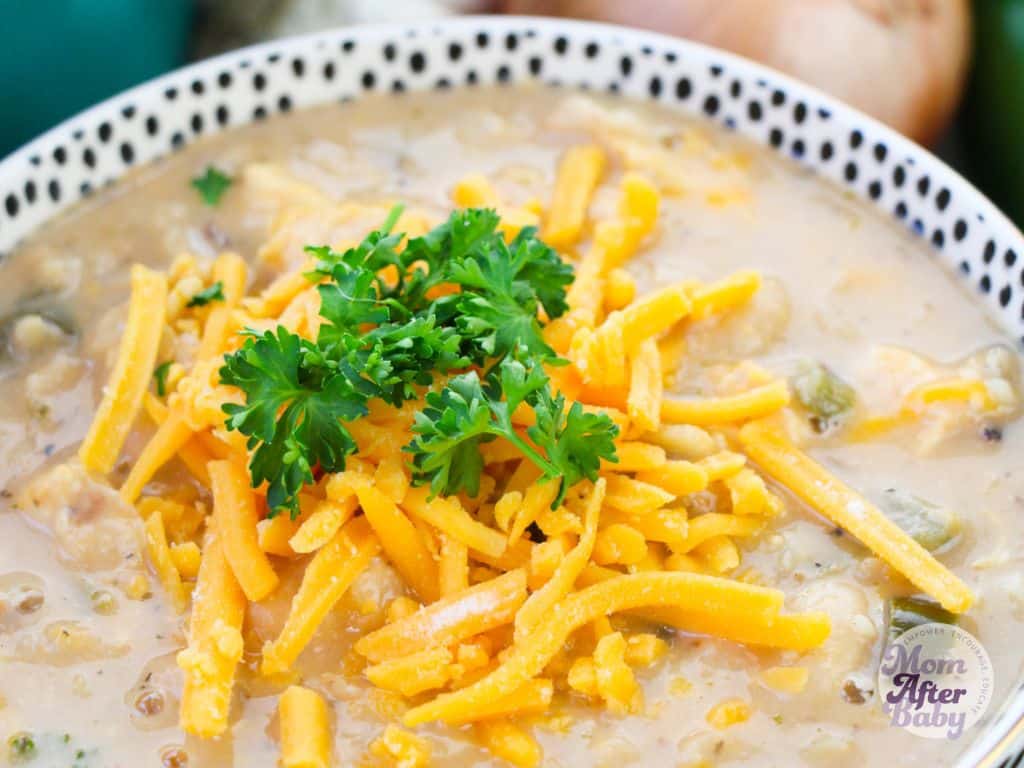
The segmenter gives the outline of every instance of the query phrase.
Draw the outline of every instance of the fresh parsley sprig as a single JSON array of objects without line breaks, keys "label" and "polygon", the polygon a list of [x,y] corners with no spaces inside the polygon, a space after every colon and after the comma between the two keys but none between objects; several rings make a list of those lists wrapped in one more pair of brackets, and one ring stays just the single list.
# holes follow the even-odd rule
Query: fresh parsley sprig
[{"label": "fresh parsley sprig", "polygon": [[345,465],[345,457],[355,451],[356,442],[342,423],[366,415],[369,392],[359,390],[348,376],[336,367],[322,364],[315,345],[279,326],[276,334],[270,331],[260,336],[250,336],[240,350],[227,358],[220,372],[222,382],[240,388],[246,395],[246,405],[227,404],[222,407],[227,415],[226,426],[249,437],[248,446],[253,452],[250,465],[253,486],[268,482],[267,500],[271,510],[290,509],[295,517],[298,511],[298,490],[314,481],[313,469],[317,466],[328,472],[342,471]]},{"label": "fresh parsley sprig", "polygon": [[[471,209],[453,213],[445,223],[414,239],[392,232],[402,210],[396,206],[383,226],[343,253],[323,246],[306,248],[317,260],[309,279],[319,282],[322,323],[314,342],[279,327],[276,333],[251,334],[239,351],[226,357],[220,380],[243,391],[245,405],[224,405],[228,428],[246,434],[252,455],[250,468],[254,485],[268,482],[268,502],[273,513],[285,508],[297,515],[299,490],[315,480],[315,471],[339,472],[357,445],[343,423],[365,416],[369,399],[378,398],[393,405],[418,398],[441,376],[456,374],[440,390],[426,394],[426,407],[415,417],[415,439],[409,444],[414,482],[429,483],[434,493],[478,492],[481,469],[480,444],[504,436],[541,469],[543,479],[560,478],[559,503],[569,486],[586,477],[595,478],[602,458],[613,460],[617,429],[607,416],[585,413],[577,403],[568,409],[562,395],[553,396],[542,364],[561,362],[543,339],[539,310],[552,319],[566,312],[565,290],[572,280],[572,269],[528,227],[509,244],[498,230],[500,219],[493,210]],[[523,403],[535,412],[535,424],[522,435],[512,426],[511,415]]]},{"label": "fresh parsley sprig", "polygon": [[224,301],[223,284],[221,281],[217,281],[206,288],[199,291],[190,297],[186,304],[186,308],[203,307],[215,301]]},{"label": "fresh parsley sprig", "polygon": [[166,361],[154,367],[153,376],[155,383],[156,394],[160,397],[164,397],[167,393],[167,381],[172,361]]},{"label": "fresh parsley sprig", "polygon": [[[614,439],[619,431],[606,415],[585,412],[578,402],[567,408],[563,395],[552,396],[548,377],[539,366],[529,367],[514,358],[505,358],[483,382],[475,370],[455,377],[439,392],[426,394],[426,408],[416,414],[413,429],[417,436],[405,449],[412,454],[414,482],[429,484],[433,493],[449,495],[463,490],[475,497],[484,465],[479,446],[500,437],[512,443],[542,471],[542,480],[560,479],[560,487],[553,504],[560,504],[568,488],[584,478],[596,480],[601,457],[614,458]],[[511,416],[523,402],[534,411],[535,423],[525,431],[528,439],[515,430]]]},{"label": "fresh parsley sprig", "polygon": [[222,196],[233,183],[233,178],[211,165],[205,169],[203,174],[192,179],[191,186],[197,191],[205,205],[213,207],[219,203]]}]

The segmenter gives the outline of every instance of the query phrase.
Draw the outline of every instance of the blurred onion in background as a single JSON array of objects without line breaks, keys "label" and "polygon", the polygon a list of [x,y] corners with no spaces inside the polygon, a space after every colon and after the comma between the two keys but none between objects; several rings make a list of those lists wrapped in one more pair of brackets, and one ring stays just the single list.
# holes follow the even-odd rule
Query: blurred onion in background
[{"label": "blurred onion in background", "polygon": [[504,0],[503,9],[509,13],[544,14],[605,21],[639,27],[703,42],[757,60],[818,87],[877,118],[918,141],[929,145],[942,135],[960,100],[970,60],[970,9],[968,0],[628,0]]}]

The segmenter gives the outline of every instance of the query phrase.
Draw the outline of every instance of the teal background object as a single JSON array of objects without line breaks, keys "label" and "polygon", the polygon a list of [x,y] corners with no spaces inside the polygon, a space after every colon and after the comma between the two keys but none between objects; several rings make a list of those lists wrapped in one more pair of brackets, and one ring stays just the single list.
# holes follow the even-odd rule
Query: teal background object
[{"label": "teal background object", "polygon": [[193,11],[193,0],[0,0],[0,158],[72,114],[123,90],[183,64],[187,58]]}]

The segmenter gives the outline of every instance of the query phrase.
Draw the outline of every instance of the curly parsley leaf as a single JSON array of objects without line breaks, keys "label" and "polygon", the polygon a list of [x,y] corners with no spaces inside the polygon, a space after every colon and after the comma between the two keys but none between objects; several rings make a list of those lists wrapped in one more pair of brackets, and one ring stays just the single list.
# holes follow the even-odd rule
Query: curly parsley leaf
[{"label": "curly parsley leaf", "polygon": [[210,164],[201,176],[196,177],[191,180],[191,186],[197,190],[205,205],[210,206],[216,206],[223,195],[232,184],[234,179]]},{"label": "curly parsley leaf", "polygon": [[167,361],[156,366],[153,372],[153,377],[155,382],[156,394],[162,398],[167,394],[167,387],[166,387],[169,370],[173,361]]},{"label": "curly parsley leaf", "polygon": [[376,277],[373,272],[362,270],[339,270],[333,282],[321,285],[317,288],[321,302],[320,316],[324,321],[318,333],[317,345],[328,354],[333,347],[343,347],[347,339],[358,332],[360,326],[370,324],[377,325],[389,321],[392,311],[387,305],[380,303],[375,286]]},{"label": "curly parsley leaf", "polygon": [[[577,402],[567,410],[563,395],[552,396],[548,379],[539,366],[527,367],[518,360],[507,357],[484,383],[475,371],[453,378],[441,392],[427,394],[427,407],[416,415],[413,430],[418,435],[406,449],[412,454],[413,480],[421,485],[429,483],[432,493],[448,495],[464,491],[473,496],[478,492],[483,467],[479,445],[499,437],[509,440],[542,470],[542,480],[558,479],[561,486],[551,508],[560,504],[568,488],[585,478],[596,479],[601,459],[616,461],[614,442],[619,430],[607,415],[585,412]],[[529,442],[515,430],[510,416],[521,403],[527,403],[535,413],[535,425],[527,430]]]},{"label": "curly parsley leaf", "polygon": [[474,496],[478,491],[483,465],[480,445],[502,434],[502,429],[488,399],[484,394],[479,377],[474,371],[453,378],[440,392],[431,392],[426,397],[426,407],[415,415],[413,430],[418,436],[406,449],[413,454],[413,479],[419,484],[429,483],[432,493],[448,495],[463,490]]},{"label": "curly parsley leaf", "polygon": [[[443,284],[452,282],[451,266],[467,256],[469,252],[484,247],[496,238],[502,237],[497,231],[500,219],[495,211],[490,209],[467,209],[453,212],[445,222],[419,237],[410,239],[401,255],[401,268],[404,275],[396,286],[395,296],[413,311],[420,311],[430,304],[428,293],[431,289]],[[441,303],[434,301],[435,311],[442,315],[441,308],[450,302],[442,298]],[[452,314],[446,314],[444,319],[449,320]]]},{"label": "curly parsley leaf", "polygon": [[385,296],[376,270],[352,267],[345,259],[332,265],[332,282],[318,286],[321,302],[320,314],[324,321],[318,332],[316,347],[323,359],[343,371],[357,389],[396,405],[418,396],[417,387],[432,385],[435,371],[443,373],[468,365],[470,360],[461,353],[463,340],[454,327],[441,325],[432,311],[428,310],[409,318],[407,309],[395,299]]},{"label": "curly parsley leaf", "polygon": [[555,353],[543,339],[538,310],[541,306],[550,318],[558,317],[566,311],[565,288],[572,280],[572,268],[563,262],[552,249],[536,238],[534,228],[526,228],[508,245],[501,235],[493,232],[477,241],[448,265],[448,278],[463,289],[453,299],[457,312],[456,323],[464,335],[471,339],[483,357],[500,358],[518,350],[545,360],[556,358]]},{"label": "curly parsley leaf", "polygon": [[[470,342],[475,362],[498,358],[522,347],[529,353],[553,359],[554,353],[543,340],[537,309],[542,306],[549,319],[560,316],[566,311],[565,290],[572,280],[572,268],[558,257],[556,252],[536,237],[536,228],[524,228],[509,245],[498,230],[500,219],[492,209],[470,209],[453,212],[445,223],[410,241],[399,251],[402,235],[391,234],[396,208],[383,228],[370,233],[358,246],[339,253],[327,247],[309,247],[305,250],[317,257],[316,278],[330,277],[338,287],[337,298],[357,302],[376,301],[389,309],[389,318],[396,321],[432,308],[439,322],[455,325]],[[461,289],[431,302],[428,292],[443,284]],[[322,314],[336,325],[340,325],[331,315],[333,308]],[[364,322],[381,322],[379,318],[367,317]],[[369,290],[371,282],[377,293],[373,296]],[[390,282],[381,275],[388,274]]]},{"label": "curly parsley leaf", "polygon": [[205,306],[214,301],[224,301],[223,284],[220,280],[207,287],[197,292],[186,302],[186,307],[191,308]]},{"label": "curly parsley leaf", "polygon": [[548,459],[557,469],[562,481],[560,499],[569,488],[584,479],[597,480],[601,458],[613,462],[617,461],[614,442],[619,430],[607,415],[583,411],[581,403],[575,402],[566,411],[566,401],[560,393],[553,398],[549,389],[545,388],[537,391],[531,402],[536,417],[535,424],[527,429],[527,433],[535,443],[544,447]]},{"label": "curly parsley leaf", "polygon": [[226,404],[227,426],[249,437],[249,448],[255,449],[250,465],[253,484],[268,483],[267,500],[272,513],[282,508],[290,509],[293,517],[298,514],[298,491],[314,481],[314,467],[335,473],[344,469],[346,456],[356,451],[355,441],[341,423],[366,415],[366,395],[356,390],[348,378],[338,371],[307,363],[307,353],[315,352],[315,345],[279,326],[276,335],[269,331],[259,337],[250,337],[239,351],[226,357],[220,372],[221,380],[242,390],[246,397],[246,405]]},{"label": "curly parsley leaf", "polygon": [[386,361],[388,373],[370,376],[378,388],[377,396],[394,406],[418,397],[422,388],[433,384],[436,372],[442,374],[466,367],[471,361],[462,353],[463,339],[454,328],[439,325],[433,313],[418,316],[407,323],[382,326],[369,332],[365,337],[372,345],[369,350],[357,353],[356,359],[366,358],[361,370],[372,370],[373,363],[383,367]]},{"label": "curly parsley leaf", "polygon": [[537,300],[541,305],[549,319],[554,319],[564,314],[568,309],[565,292],[574,279],[573,267],[559,257],[556,251],[536,236],[537,231],[535,227],[524,227],[508,247],[513,259],[516,280],[529,286]]}]

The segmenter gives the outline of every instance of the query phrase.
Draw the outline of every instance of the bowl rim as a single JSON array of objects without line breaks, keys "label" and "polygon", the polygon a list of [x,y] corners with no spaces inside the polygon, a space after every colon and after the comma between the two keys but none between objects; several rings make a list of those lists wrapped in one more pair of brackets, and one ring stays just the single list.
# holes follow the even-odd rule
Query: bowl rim
[{"label": "bowl rim", "polygon": [[[183,87],[198,74],[240,66],[242,62],[275,53],[282,57],[344,39],[371,42],[398,35],[426,38],[452,32],[518,33],[528,29],[568,36],[578,41],[596,38],[636,48],[678,52],[679,57],[727,64],[730,73],[758,79],[829,111],[839,125],[861,129],[871,141],[883,141],[894,154],[917,161],[918,169],[932,169],[962,200],[999,242],[1024,255],[1024,236],[1014,223],[972,183],[925,148],[876,119],[813,86],[770,67],[708,45],[647,30],[592,21],[517,15],[467,15],[402,22],[385,22],[339,27],[256,43],[182,66],[114,95],[67,118],[0,160],[0,199],[31,173],[38,160],[75,134],[119,114],[127,105],[154,98],[169,87]],[[1009,692],[998,713],[984,730],[979,731],[954,764],[960,768],[990,768],[1015,755],[1024,745],[1024,689],[1018,686]],[[31,223],[10,242],[10,251],[43,225],[82,201],[69,196]],[[251,116],[185,139],[184,145],[255,122]],[[120,168],[108,181],[116,181],[135,168],[153,166],[170,153],[162,151],[138,163]],[[1010,329],[991,302],[980,302],[1001,327],[1013,336],[1021,336]],[[737,131],[767,150],[787,154],[745,130]],[[853,194],[888,216],[890,212],[870,199],[863,190],[853,187]],[[799,164],[828,182],[819,162],[809,160]],[[158,103],[158,112],[184,110],[180,101],[175,104]],[[681,110],[708,122],[699,110],[687,107]],[[559,83],[567,92],[579,90],[577,83]],[[335,101],[332,95],[298,108]],[[625,101],[644,102],[641,96],[622,94]],[[679,111],[679,106],[660,102],[660,106]],[[728,130],[716,119],[717,130]],[[460,83],[452,87],[463,89],[468,87]],[[0,229],[0,244],[6,235]]]}]

